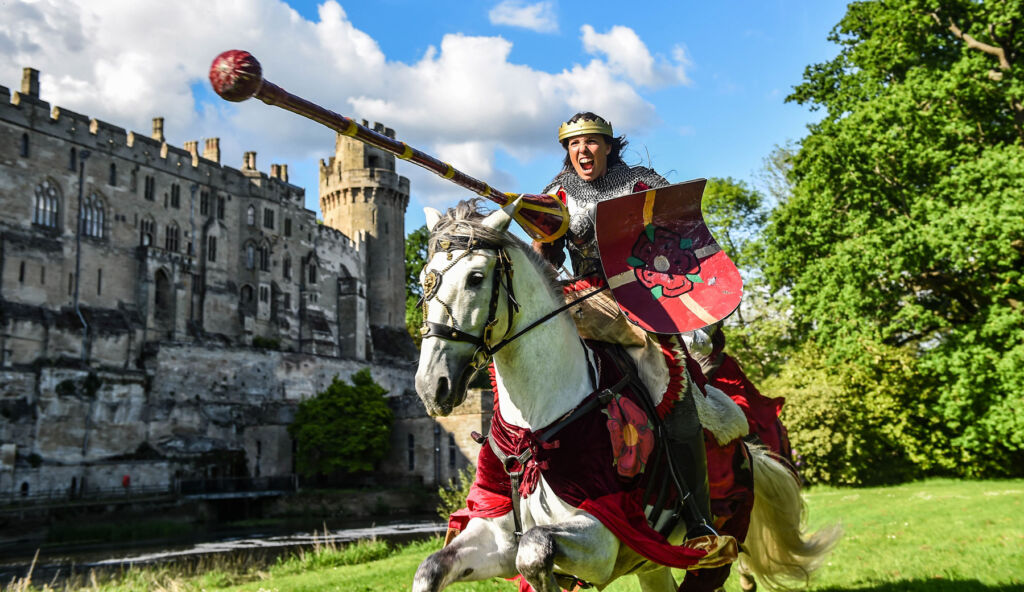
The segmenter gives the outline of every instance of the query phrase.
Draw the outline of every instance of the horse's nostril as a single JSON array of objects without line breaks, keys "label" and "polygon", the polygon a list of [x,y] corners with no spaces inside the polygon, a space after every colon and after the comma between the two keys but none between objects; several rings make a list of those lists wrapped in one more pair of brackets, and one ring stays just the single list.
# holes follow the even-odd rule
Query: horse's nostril
[{"label": "horse's nostril", "polygon": [[435,401],[443,401],[447,399],[449,392],[450,387],[449,382],[447,377],[440,377],[438,380],[436,389],[435,394]]}]

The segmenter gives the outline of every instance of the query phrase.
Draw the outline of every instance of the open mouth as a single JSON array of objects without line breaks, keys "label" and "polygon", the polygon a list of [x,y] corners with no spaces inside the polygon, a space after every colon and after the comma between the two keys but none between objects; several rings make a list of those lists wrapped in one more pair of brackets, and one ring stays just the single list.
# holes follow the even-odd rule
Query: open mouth
[{"label": "open mouth", "polygon": [[580,157],[578,160],[578,164],[583,171],[588,172],[592,171],[594,166],[594,162],[592,158],[588,157]]}]

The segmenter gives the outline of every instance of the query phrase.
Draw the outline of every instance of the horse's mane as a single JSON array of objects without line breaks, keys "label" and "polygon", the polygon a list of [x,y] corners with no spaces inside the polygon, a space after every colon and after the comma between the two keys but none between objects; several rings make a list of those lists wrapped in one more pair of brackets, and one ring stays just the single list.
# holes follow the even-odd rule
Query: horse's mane
[{"label": "horse's mane", "polygon": [[552,289],[561,297],[562,292],[561,285],[557,279],[557,272],[547,261],[523,241],[509,232],[499,232],[481,223],[488,213],[482,209],[482,199],[473,199],[459,202],[456,206],[446,211],[431,231],[428,246],[428,260],[432,258],[442,237],[466,237],[478,239],[521,251],[541,273]]}]

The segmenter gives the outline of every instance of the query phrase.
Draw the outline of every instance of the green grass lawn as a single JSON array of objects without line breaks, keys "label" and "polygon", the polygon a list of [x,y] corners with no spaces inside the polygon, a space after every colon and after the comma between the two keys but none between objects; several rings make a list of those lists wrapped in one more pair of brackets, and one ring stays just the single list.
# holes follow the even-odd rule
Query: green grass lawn
[{"label": "green grass lawn", "polygon": [[[840,522],[846,534],[808,589],[826,592],[858,590],[925,592],[1024,591],[1024,480],[988,481],[932,480],[891,487],[851,489],[817,487],[806,492],[811,527]],[[439,540],[412,544],[390,553],[382,543],[365,544],[353,549],[327,549],[319,553],[308,553],[268,568],[236,570],[213,566],[194,574],[176,574],[171,570],[133,570],[117,582],[86,582],[75,588],[109,592],[136,590],[199,591],[301,592],[306,591],[386,592],[408,590],[417,565],[441,544]],[[516,590],[514,583],[497,580],[453,585],[453,592]],[[640,592],[632,576],[605,588],[611,592]],[[728,592],[739,592],[738,577],[732,576],[726,586]],[[27,590],[12,582],[4,590]]]}]

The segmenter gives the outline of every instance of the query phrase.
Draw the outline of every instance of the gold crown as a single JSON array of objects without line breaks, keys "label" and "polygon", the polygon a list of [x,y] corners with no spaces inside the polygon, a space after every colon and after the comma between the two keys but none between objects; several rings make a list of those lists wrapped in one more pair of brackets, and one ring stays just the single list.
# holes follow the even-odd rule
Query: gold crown
[{"label": "gold crown", "polygon": [[562,123],[559,129],[558,140],[561,142],[566,139],[577,136],[587,134],[602,134],[614,138],[611,124],[602,118],[598,117],[592,120],[581,119],[573,123],[566,122]]}]

